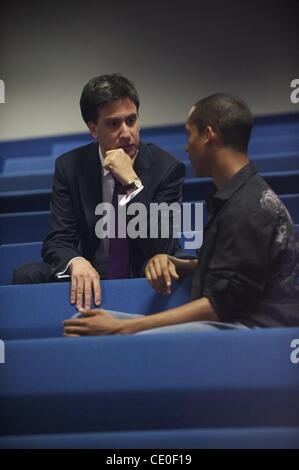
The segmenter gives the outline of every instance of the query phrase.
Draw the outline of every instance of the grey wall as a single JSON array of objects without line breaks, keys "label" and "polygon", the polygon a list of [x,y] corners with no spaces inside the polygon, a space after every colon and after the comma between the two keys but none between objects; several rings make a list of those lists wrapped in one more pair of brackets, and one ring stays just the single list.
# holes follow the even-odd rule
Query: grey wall
[{"label": "grey wall", "polygon": [[82,88],[89,78],[104,73],[120,72],[134,80],[141,96],[141,119],[143,125],[168,124],[182,122],[191,105],[202,96],[218,91],[228,91],[238,94],[247,100],[255,114],[265,114],[298,111],[298,106],[290,102],[290,81],[299,75],[296,1],[215,1],[179,2],[178,6],[172,1],[115,1],[106,2],[89,0],[84,2],[67,2],[63,3],[27,1],[19,4],[3,2],[0,12],[0,77],[6,84],[6,104],[0,104],[0,140],[78,132],[85,130],[80,114],[78,103]]}]

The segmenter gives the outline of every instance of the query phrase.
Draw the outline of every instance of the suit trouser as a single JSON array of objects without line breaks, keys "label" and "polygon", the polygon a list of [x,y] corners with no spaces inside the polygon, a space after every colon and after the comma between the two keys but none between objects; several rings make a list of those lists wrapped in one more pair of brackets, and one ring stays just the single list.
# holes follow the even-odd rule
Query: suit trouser
[{"label": "suit trouser", "polygon": [[42,262],[31,262],[23,265],[15,269],[13,275],[12,284],[34,284],[54,282],[55,280],[51,275],[51,268],[49,264]]}]

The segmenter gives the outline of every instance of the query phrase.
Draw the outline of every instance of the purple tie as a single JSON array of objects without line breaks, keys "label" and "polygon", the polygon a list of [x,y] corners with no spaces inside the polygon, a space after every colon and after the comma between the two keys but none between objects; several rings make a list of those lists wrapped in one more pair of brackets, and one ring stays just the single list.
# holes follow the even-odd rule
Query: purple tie
[{"label": "purple tie", "polygon": [[121,184],[114,178],[115,183],[112,200],[112,204],[114,208],[115,216],[115,238],[110,238],[109,245],[108,277],[108,279],[120,279],[129,277],[129,255],[128,238],[118,238],[117,234],[118,230],[118,195],[121,194]]}]

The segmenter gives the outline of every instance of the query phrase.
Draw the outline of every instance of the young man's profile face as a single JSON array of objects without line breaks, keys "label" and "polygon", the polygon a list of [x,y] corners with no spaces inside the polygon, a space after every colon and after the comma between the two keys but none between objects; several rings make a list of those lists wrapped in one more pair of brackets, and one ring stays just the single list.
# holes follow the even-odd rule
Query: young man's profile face
[{"label": "young man's profile face", "polygon": [[95,138],[99,141],[104,157],[106,152],[106,151],[121,148],[132,158],[134,158],[137,152],[139,145],[139,137],[140,125],[136,106],[134,102],[128,98],[124,98],[109,103],[101,109],[98,118],[97,123],[89,123],[89,128],[94,138]]}]

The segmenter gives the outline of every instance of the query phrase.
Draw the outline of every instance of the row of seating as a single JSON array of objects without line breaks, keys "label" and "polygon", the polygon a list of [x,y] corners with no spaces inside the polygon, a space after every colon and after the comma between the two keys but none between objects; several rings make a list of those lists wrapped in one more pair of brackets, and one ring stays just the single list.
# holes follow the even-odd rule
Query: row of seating
[{"label": "row of seating", "polygon": [[[276,426],[274,427],[202,428],[173,429],[161,430],[98,432],[66,433],[17,436],[0,437],[0,448],[7,449],[130,449],[297,449],[299,440],[299,427],[282,427]],[[157,457],[153,457],[154,463],[158,462]]]},{"label": "row of seating", "polygon": [[[76,311],[69,303],[69,283],[64,283],[29,286],[1,286],[0,291],[4,315],[0,317],[0,327],[5,344],[5,364],[0,367],[0,394],[1,404],[0,447],[75,447],[81,438],[79,447],[108,447],[120,448],[135,447],[133,437],[137,438],[137,446],[149,448],[161,438],[160,447],[190,447],[298,447],[299,419],[298,389],[299,383],[298,366],[291,361],[293,339],[299,336],[299,328],[262,329],[234,332],[212,332],[204,334],[199,339],[196,333],[74,338],[62,338],[62,322]],[[125,304],[128,312],[149,314],[184,303],[189,299],[190,279],[174,284],[172,296],[156,295],[144,278],[125,281],[102,281],[103,308],[122,310]]]},{"label": "row of seating", "polygon": [[[67,144],[58,144],[54,146],[53,155],[45,156],[23,157],[12,157],[5,160],[3,166],[2,173],[2,177],[12,174],[30,174],[33,172],[53,173],[57,156],[82,145],[82,142],[71,142]],[[249,153],[250,158],[257,161],[261,171],[266,164],[262,161],[270,157],[276,160],[274,164],[279,169],[283,169],[284,158],[293,156],[294,162],[298,161],[299,138],[292,136],[288,139],[279,138],[268,141],[257,141],[250,146]],[[174,146],[166,143],[163,148],[164,148],[181,160],[186,161],[188,157],[184,149],[184,144]]]},{"label": "row of seating", "polygon": [[[10,284],[12,279],[13,273],[17,267],[30,262],[41,262],[42,260],[41,254],[42,246],[42,242],[37,241],[37,242],[0,245],[0,284]],[[186,255],[196,256],[196,249],[200,248],[203,238],[203,231],[190,231],[178,234],[178,238]],[[192,242],[192,248],[190,248],[190,242]]]},{"label": "row of seating", "polygon": [[[49,207],[52,191],[50,188],[46,189],[39,188],[42,184],[43,178],[37,180],[39,189],[32,189],[32,179],[28,180],[30,189],[25,189],[14,191],[4,191],[0,192],[0,213],[32,211],[44,211],[49,209]],[[289,194],[298,192],[299,184],[299,169],[288,171],[260,173],[273,190],[278,194]],[[214,187],[211,178],[188,178],[183,185],[183,201],[201,200],[205,200]]]},{"label": "row of seating", "polygon": [[[26,158],[19,158],[20,162],[16,165],[19,171],[13,171],[6,173],[0,175],[0,193],[12,191],[52,190],[55,161],[54,157],[45,157],[42,161],[43,163],[36,161],[36,164],[30,163],[30,170],[27,166],[28,162]],[[284,153],[281,155],[272,156],[274,154],[266,155],[261,158],[254,160],[259,172],[264,172],[299,171],[299,144],[298,151],[294,153]],[[186,179],[195,178],[190,161],[185,156],[186,175]],[[10,159],[10,167],[14,169],[14,159]],[[30,158],[30,162],[34,160],[34,158]]]},{"label": "row of seating", "polygon": [[[0,245],[7,244],[11,244],[23,242],[25,243],[43,240],[49,232],[50,228],[49,217],[49,211],[29,211],[31,212],[8,213],[0,214]],[[295,223],[299,225],[299,193],[295,194],[289,194],[281,195],[280,198],[288,209]],[[192,226],[186,230],[197,229],[199,228],[194,226],[194,209],[192,209]],[[205,203],[203,206],[203,210],[204,224],[206,220],[206,216]]]},{"label": "row of seating", "polygon": [[[26,263],[35,262],[41,262],[42,260],[41,254],[42,246],[42,242],[32,242],[30,243],[7,244],[0,246],[0,285],[10,284],[12,280],[14,270],[18,267]],[[181,233],[179,238],[181,246],[187,255],[196,257],[196,251],[201,245],[203,238],[203,232],[194,232],[190,231],[190,232]],[[195,248],[190,248],[190,243],[196,240],[199,240],[199,245]],[[299,223],[295,226],[297,231],[299,234]]]},{"label": "row of seating", "polygon": [[[91,138],[87,133],[74,135],[21,141],[17,142],[6,142],[0,143],[0,171],[4,172],[19,171],[24,171],[24,157],[29,159],[27,162],[27,169],[32,170],[34,165],[42,165],[43,159],[48,158],[55,157],[76,147],[89,143]],[[257,118],[253,131],[249,150],[250,156],[261,155],[268,153],[275,154],[280,151],[287,152],[298,151],[298,142],[299,120],[297,113],[290,115],[275,117],[271,116],[263,118]],[[183,126],[178,125],[176,126],[168,126],[143,129],[141,132],[141,138],[148,142],[155,143],[185,158],[185,154],[183,150],[186,142],[186,132]],[[20,164],[20,170],[16,169]]]},{"label": "row of seating", "polygon": [[[299,328],[279,328],[205,333],[199,336],[195,333],[69,338],[63,338],[63,320],[72,316],[76,310],[69,302],[70,286],[68,281],[41,285],[1,285],[0,337],[4,340],[5,364],[0,364],[0,448],[237,448],[299,448],[298,364],[292,360],[294,338],[299,338]],[[55,158],[64,151],[84,144],[89,138],[83,135],[0,144],[0,198],[0,246],[0,274],[0,283],[9,282],[14,268],[26,262],[40,259],[41,242],[49,231],[49,203]],[[266,179],[287,206],[299,230],[299,178],[298,155],[299,116],[273,119],[261,119],[255,129],[251,148],[260,171],[266,172]],[[190,298],[191,278],[173,285],[171,297],[156,294],[145,279],[102,281],[102,308],[145,314],[150,314],[186,303]],[[143,131],[144,140],[154,142],[165,148],[173,147],[185,162],[188,178],[184,186],[184,201],[204,200],[212,188],[211,179],[194,179],[183,149],[185,132],[181,125],[167,128]],[[180,240],[190,239],[191,233],[183,233]]]},{"label": "row of seating", "polygon": [[[12,157],[20,156],[51,155],[54,144],[73,142],[78,142],[82,145],[90,139],[86,131],[82,133],[27,139],[22,140],[6,141],[0,142],[0,161],[2,162],[6,159]],[[254,117],[254,127],[252,133],[252,139],[263,139],[266,137],[270,137],[298,135],[299,119],[298,113],[294,113],[276,115],[258,116]],[[146,141],[159,143],[163,142],[174,142],[174,139],[184,142],[186,138],[186,131],[182,124],[170,125],[150,127],[141,127],[141,138]]]},{"label": "row of seating", "polygon": [[[42,241],[35,241],[37,242],[21,243],[13,243],[0,245],[0,284],[10,284],[11,282],[14,270],[19,266],[23,264],[35,261],[39,262],[42,261],[41,253],[42,247]],[[203,238],[203,231],[188,231],[178,234],[181,246],[187,255],[196,256],[196,250],[201,246]],[[299,234],[299,217],[297,220],[296,229]]]}]

